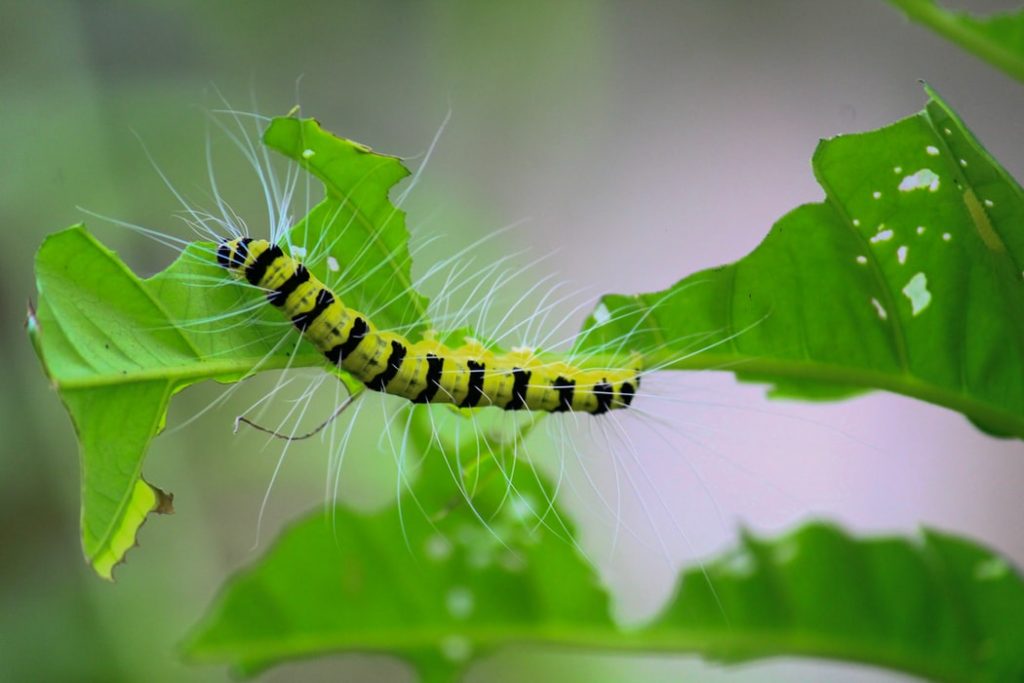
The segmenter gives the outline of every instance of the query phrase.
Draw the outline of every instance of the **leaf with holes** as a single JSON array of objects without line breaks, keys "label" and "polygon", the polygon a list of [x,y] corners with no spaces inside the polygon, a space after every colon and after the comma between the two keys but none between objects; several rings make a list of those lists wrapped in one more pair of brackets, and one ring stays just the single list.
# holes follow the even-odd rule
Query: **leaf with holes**
[{"label": "leaf with holes", "polygon": [[834,398],[870,389],[884,389],[952,408],[993,434],[1024,438],[1024,194],[1018,184],[984,149],[948,106],[932,90],[925,111],[882,129],[823,141],[813,157],[813,168],[826,196],[823,202],[801,206],[781,218],[755,251],[734,264],[691,275],[664,291],[634,296],[613,295],[603,298],[580,340],[579,349],[625,344],[646,356],[648,366],[678,369],[727,368],[744,380],[772,383],[774,394],[809,399]]}]

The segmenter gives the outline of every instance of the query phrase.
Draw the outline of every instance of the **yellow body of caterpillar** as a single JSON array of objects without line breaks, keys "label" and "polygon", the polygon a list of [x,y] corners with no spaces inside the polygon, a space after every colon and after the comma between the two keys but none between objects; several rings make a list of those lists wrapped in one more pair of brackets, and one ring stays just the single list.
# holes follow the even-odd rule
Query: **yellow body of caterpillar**
[{"label": "yellow body of caterpillar", "polygon": [[510,410],[520,409],[549,412],[575,411],[596,414],[629,406],[639,385],[640,369],[578,368],[564,361],[541,359],[529,348],[496,355],[474,340],[454,349],[429,338],[413,344],[399,334],[377,330],[364,314],[349,308],[299,262],[266,240],[240,238],[222,242],[217,251],[218,264],[267,292],[268,301],[289,317],[300,332],[332,362],[355,376],[371,389],[397,395],[418,403],[450,403],[462,407],[495,406]]}]

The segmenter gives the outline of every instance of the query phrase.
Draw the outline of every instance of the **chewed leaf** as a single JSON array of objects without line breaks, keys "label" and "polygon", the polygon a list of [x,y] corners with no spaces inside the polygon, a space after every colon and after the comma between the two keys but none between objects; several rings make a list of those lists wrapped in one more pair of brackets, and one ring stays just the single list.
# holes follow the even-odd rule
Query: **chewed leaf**
[{"label": "chewed leaf", "polygon": [[428,327],[427,300],[414,289],[410,273],[411,260],[404,212],[389,202],[387,190],[408,175],[408,171],[397,158],[374,153],[370,148],[324,131],[315,119],[276,118],[263,136],[267,145],[294,160],[323,182],[327,191],[326,198],[292,229],[289,239],[311,256],[307,261],[348,305],[367,314],[383,329],[400,329],[415,336]]},{"label": "chewed leaf", "polygon": [[128,499],[118,525],[112,529],[108,542],[98,545],[99,550],[92,558],[92,563],[96,572],[103,578],[112,579],[113,568],[122,561],[127,551],[136,544],[136,533],[150,513],[155,512],[166,514],[173,512],[172,496],[150,485],[140,478],[135,481],[134,489]]},{"label": "chewed leaf", "polygon": [[[728,662],[783,655],[822,657],[874,664],[940,680],[1015,681],[1024,673],[1024,585],[1018,572],[1001,557],[962,539],[928,531],[922,539],[856,539],[833,527],[816,523],[772,541],[746,537],[737,549],[683,573],[675,599],[647,626],[626,631],[617,627],[609,611],[610,600],[593,571],[564,541],[540,533],[508,560],[480,561],[447,525],[435,530],[409,516],[413,526],[403,529],[394,509],[368,518],[339,508],[333,523],[318,511],[285,533],[265,557],[232,579],[191,638],[186,651],[197,660],[231,664],[248,674],[287,660],[340,652],[376,652],[397,655],[414,663],[424,681],[456,681],[455,672],[502,646],[523,643],[600,651],[692,653]],[[413,551],[393,541],[408,533]]]},{"label": "chewed leaf", "polygon": [[809,399],[833,398],[870,389],[884,389],[952,408],[992,433],[1024,438],[1024,196],[1018,183],[987,153],[947,105],[932,91],[925,111],[880,130],[822,141],[813,159],[814,171],[827,196],[824,202],[799,207],[778,221],[764,241],[750,254],[734,264],[692,275],[666,290],[640,296],[607,296],[590,318],[580,349],[611,345],[644,353],[647,367],[729,369],[741,379],[771,383],[776,394]]},{"label": "chewed leaf", "polygon": [[[187,338],[171,326],[165,313],[137,278],[79,227],[49,237],[41,248],[36,261],[40,298],[32,333],[39,353],[76,426],[82,455],[82,537],[85,554],[100,575],[110,579],[112,568],[135,541],[135,533],[148,511],[157,507],[156,494],[140,478],[141,455],[162,422],[168,399],[179,382],[172,369],[197,361],[197,354]],[[145,376],[151,370],[168,375],[162,378]]]},{"label": "chewed leaf", "polygon": [[979,16],[968,12],[944,9],[933,0],[889,0],[889,2],[900,9],[912,20],[928,27],[1020,80],[1024,80],[1024,9],[997,13],[987,16]]},{"label": "chewed leaf", "polygon": [[[199,348],[203,334],[195,338],[168,309],[185,305],[187,295],[161,297],[161,281],[140,281],[119,259],[79,226],[48,237],[37,254],[36,267],[40,299],[32,330],[37,350],[75,425],[81,452],[82,484],[82,536],[85,555],[100,575],[110,579],[112,569],[135,542],[135,533],[149,511],[159,509],[164,496],[141,479],[142,460],[151,439],[162,429],[169,399],[176,391],[204,378],[237,378],[252,370],[263,356],[217,357]],[[182,271],[191,267],[184,258],[170,270]],[[269,358],[268,363],[281,368],[283,359]]]},{"label": "chewed leaf", "polygon": [[[269,306],[262,306],[263,292],[233,284],[214,258],[215,244],[193,243],[171,267],[146,281],[136,277],[115,254],[98,243],[81,225],[48,237],[36,257],[39,310],[30,313],[29,332],[46,371],[75,424],[81,453],[82,489],[82,538],[86,557],[100,575],[107,577],[134,544],[136,532],[150,510],[163,510],[164,494],[142,481],[142,463],[150,442],[163,427],[171,395],[206,378],[231,383],[256,372],[289,367],[324,366],[324,359]],[[292,233],[329,246],[322,254],[348,255],[344,273],[354,282],[366,283],[379,300],[364,296],[359,301],[365,306],[376,305],[384,320],[405,325],[425,308],[425,301],[411,288],[410,263],[403,215],[389,203],[388,192],[407,172],[396,159],[374,154],[362,147],[323,132],[312,122],[278,118],[267,134],[276,141],[293,125],[300,126],[321,158],[341,161],[314,169],[328,187],[328,197],[310,216],[330,218],[300,223]],[[373,256],[360,256],[353,244],[374,243]],[[267,324],[226,324],[231,315],[240,320]],[[195,286],[223,279],[224,286]]]}]

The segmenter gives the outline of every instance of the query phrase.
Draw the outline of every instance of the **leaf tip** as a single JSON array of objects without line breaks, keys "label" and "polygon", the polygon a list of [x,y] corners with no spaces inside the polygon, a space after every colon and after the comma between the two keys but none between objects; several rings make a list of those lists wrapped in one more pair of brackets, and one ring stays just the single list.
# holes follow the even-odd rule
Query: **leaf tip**
[{"label": "leaf tip", "polygon": [[30,334],[33,334],[37,328],[36,309],[35,304],[30,297],[27,301],[27,314],[25,324],[26,328],[28,329]]},{"label": "leaf tip", "polygon": [[919,84],[920,84],[930,99],[939,102],[944,102],[942,98],[934,87],[929,84],[926,80],[922,79],[918,79]]},{"label": "leaf tip", "polygon": [[41,358],[40,338],[40,329],[37,314],[37,310],[35,305],[30,297],[26,303],[26,317],[24,322],[24,326],[29,337],[37,353]]},{"label": "leaf tip", "polygon": [[44,353],[42,339],[42,330],[38,320],[37,309],[33,301],[30,298],[27,302],[27,308],[26,317],[24,325],[31,344],[35,352],[41,363],[43,371],[53,387],[57,389],[57,383],[52,374]]}]

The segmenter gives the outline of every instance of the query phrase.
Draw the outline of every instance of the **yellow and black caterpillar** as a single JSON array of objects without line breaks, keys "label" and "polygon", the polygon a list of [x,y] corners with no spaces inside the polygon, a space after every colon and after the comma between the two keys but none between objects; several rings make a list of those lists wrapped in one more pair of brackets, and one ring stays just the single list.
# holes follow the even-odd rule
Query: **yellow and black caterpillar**
[{"label": "yellow and black caterpillar", "polygon": [[271,242],[246,237],[222,241],[217,250],[217,263],[267,293],[268,302],[290,317],[293,324],[332,363],[352,374],[370,389],[404,397],[416,403],[449,403],[464,408],[494,406],[510,410],[554,412],[584,412],[596,415],[629,406],[640,383],[639,361],[632,369],[581,368],[564,361],[539,358],[532,349],[516,349],[507,353],[494,353],[473,339],[455,349],[430,338],[413,343],[399,334],[377,330],[367,316],[348,307],[303,265]]}]

